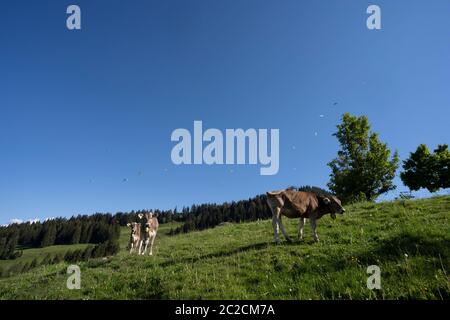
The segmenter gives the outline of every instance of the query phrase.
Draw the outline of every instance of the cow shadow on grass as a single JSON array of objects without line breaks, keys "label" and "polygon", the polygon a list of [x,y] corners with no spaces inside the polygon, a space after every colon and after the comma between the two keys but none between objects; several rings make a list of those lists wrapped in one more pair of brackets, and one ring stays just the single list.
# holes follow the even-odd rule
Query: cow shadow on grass
[{"label": "cow shadow on grass", "polygon": [[292,242],[288,242],[286,241],[279,244],[272,242],[264,242],[238,247],[234,249],[230,250],[223,250],[216,252],[193,257],[189,257],[178,259],[172,259],[168,261],[161,263],[160,266],[163,267],[169,266],[175,264],[182,263],[180,264],[187,263],[194,263],[208,259],[232,256],[236,254],[242,253],[253,250],[260,250],[268,248],[274,246],[291,246],[300,244],[296,241]]},{"label": "cow shadow on grass", "polygon": [[[341,255],[321,260],[320,265],[313,265],[300,260],[292,265],[291,273],[294,280],[302,275],[311,273],[322,274],[327,274],[355,267],[356,263],[362,266],[377,265],[388,262],[399,262],[417,256],[426,258],[428,260],[434,260],[439,265],[445,265],[450,258],[450,239],[446,238],[435,238],[430,239],[423,236],[415,235],[407,233],[402,233],[383,240],[379,240],[375,246],[355,253],[350,250],[345,252]],[[430,269],[434,273],[434,269]]]},{"label": "cow shadow on grass", "polygon": [[436,257],[441,259],[444,261],[450,259],[450,239],[443,238],[439,239],[429,239],[422,236],[414,235],[407,233],[403,233],[381,241],[374,249],[366,251],[356,256],[361,260],[370,263],[375,263],[379,260],[393,260],[404,259],[405,257],[416,256]]},{"label": "cow shadow on grass", "polygon": [[[428,239],[422,236],[414,235],[408,233],[404,233],[379,241],[374,248],[353,255],[361,261],[371,264],[377,264],[380,260],[385,261],[389,260],[393,261],[405,258],[405,254],[412,257],[416,255],[439,258],[445,261],[450,259],[450,239],[445,238],[437,239]],[[207,254],[168,260],[160,264],[161,268],[175,264],[196,263],[196,262],[214,258],[227,257],[253,250],[260,250],[276,246],[281,247],[302,246],[300,245],[314,246],[315,242],[312,240],[294,240],[290,242],[284,240],[279,244],[272,242],[262,242],[239,247],[229,250],[222,250]],[[332,262],[336,270],[345,266],[349,257],[344,256]]]}]

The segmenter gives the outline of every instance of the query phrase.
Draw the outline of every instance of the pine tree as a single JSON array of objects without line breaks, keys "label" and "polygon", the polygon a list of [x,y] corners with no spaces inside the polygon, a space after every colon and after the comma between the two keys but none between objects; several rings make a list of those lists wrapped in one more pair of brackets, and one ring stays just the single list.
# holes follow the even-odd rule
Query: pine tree
[{"label": "pine tree", "polygon": [[50,221],[49,221],[45,223],[42,229],[40,239],[41,237],[40,243],[40,247],[45,247],[50,246],[55,244],[56,236],[56,226],[54,222]]},{"label": "pine tree", "polygon": [[77,222],[74,225],[73,233],[71,237],[70,243],[73,244],[77,244],[80,242],[82,227],[81,228],[81,223]]}]

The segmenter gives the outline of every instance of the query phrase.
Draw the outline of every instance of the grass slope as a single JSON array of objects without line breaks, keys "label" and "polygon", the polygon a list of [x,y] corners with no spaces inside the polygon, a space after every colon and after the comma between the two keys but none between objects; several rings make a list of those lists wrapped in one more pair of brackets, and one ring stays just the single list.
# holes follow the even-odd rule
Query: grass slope
[{"label": "grass slope", "polygon": [[[328,215],[318,222],[318,231],[322,242],[313,244],[309,224],[305,228],[305,241],[276,245],[272,243],[273,233],[270,221],[226,225],[208,230],[173,236],[165,235],[173,225],[162,225],[155,244],[154,256],[131,256],[124,250],[129,233],[125,229],[122,236],[122,251],[115,257],[81,262],[81,290],[66,290],[66,263],[40,267],[31,272],[0,280],[0,299],[183,299],[410,299],[450,299],[449,271],[450,255],[450,196],[426,199],[378,203],[362,203],[347,207],[347,213],[333,221]],[[366,268],[374,263],[381,268],[381,290],[370,291],[366,286],[367,277]],[[290,235],[296,234],[297,220],[283,219]]]},{"label": "grass slope", "polygon": [[23,252],[22,256],[16,259],[12,260],[0,260],[0,268],[7,269],[14,265],[19,264],[29,263],[36,259],[40,264],[46,255],[51,255],[52,257],[56,254],[60,254],[64,255],[67,251],[73,251],[79,249],[85,249],[89,244],[76,244],[74,245],[57,245],[41,248],[18,248]]}]

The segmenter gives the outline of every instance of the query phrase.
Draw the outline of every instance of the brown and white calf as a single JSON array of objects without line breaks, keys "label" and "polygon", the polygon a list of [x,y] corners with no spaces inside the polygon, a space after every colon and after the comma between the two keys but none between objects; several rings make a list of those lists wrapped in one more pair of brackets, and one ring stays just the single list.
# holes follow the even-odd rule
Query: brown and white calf
[{"label": "brown and white calf", "polygon": [[340,200],[336,197],[331,195],[329,196],[319,195],[313,192],[298,191],[290,189],[271,192],[267,192],[267,202],[273,214],[272,222],[275,240],[278,244],[280,242],[278,234],[280,228],[287,241],[291,241],[281,220],[282,215],[291,218],[300,218],[298,229],[298,235],[301,240],[303,237],[303,228],[307,217],[310,221],[314,239],[317,243],[319,239],[316,229],[316,221],[329,212],[334,220],[336,217],[336,213],[342,214],[346,211],[342,206]]},{"label": "brown and white calf", "polygon": [[146,219],[145,228],[142,239],[141,246],[144,245],[143,251],[139,250],[143,256],[146,252],[149,244],[150,244],[150,250],[149,255],[152,255],[152,251],[154,242],[156,237],[159,225],[159,223],[155,214],[151,213],[146,213],[145,216]]},{"label": "brown and white calf", "polygon": [[138,252],[138,254],[139,254],[141,242],[141,224],[139,223],[134,222],[132,223],[128,223],[127,226],[130,227],[131,231],[129,243],[130,251],[130,255],[133,251],[133,250]]}]

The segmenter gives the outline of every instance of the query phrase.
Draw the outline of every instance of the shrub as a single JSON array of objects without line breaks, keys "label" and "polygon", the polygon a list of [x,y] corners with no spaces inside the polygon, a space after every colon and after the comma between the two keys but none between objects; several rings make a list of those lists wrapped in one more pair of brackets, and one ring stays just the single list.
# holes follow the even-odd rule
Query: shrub
[{"label": "shrub", "polygon": [[55,254],[52,261],[52,264],[57,264],[61,262],[64,258],[62,255],[63,254]]},{"label": "shrub", "polygon": [[51,264],[53,259],[52,258],[51,254],[46,254],[42,260],[41,263],[43,265],[47,265]]},{"label": "shrub", "polygon": [[36,268],[39,264],[37,258],[35,258],[35,260],[34,258],[30,264],[30,269]]},{"label": "shrub", "polygon": [[83,261],[86,261],[90,259],[92,255],[93,247],[90,246],[88,247],[83,251],[82,256],[83,257],[81,257]]}]

